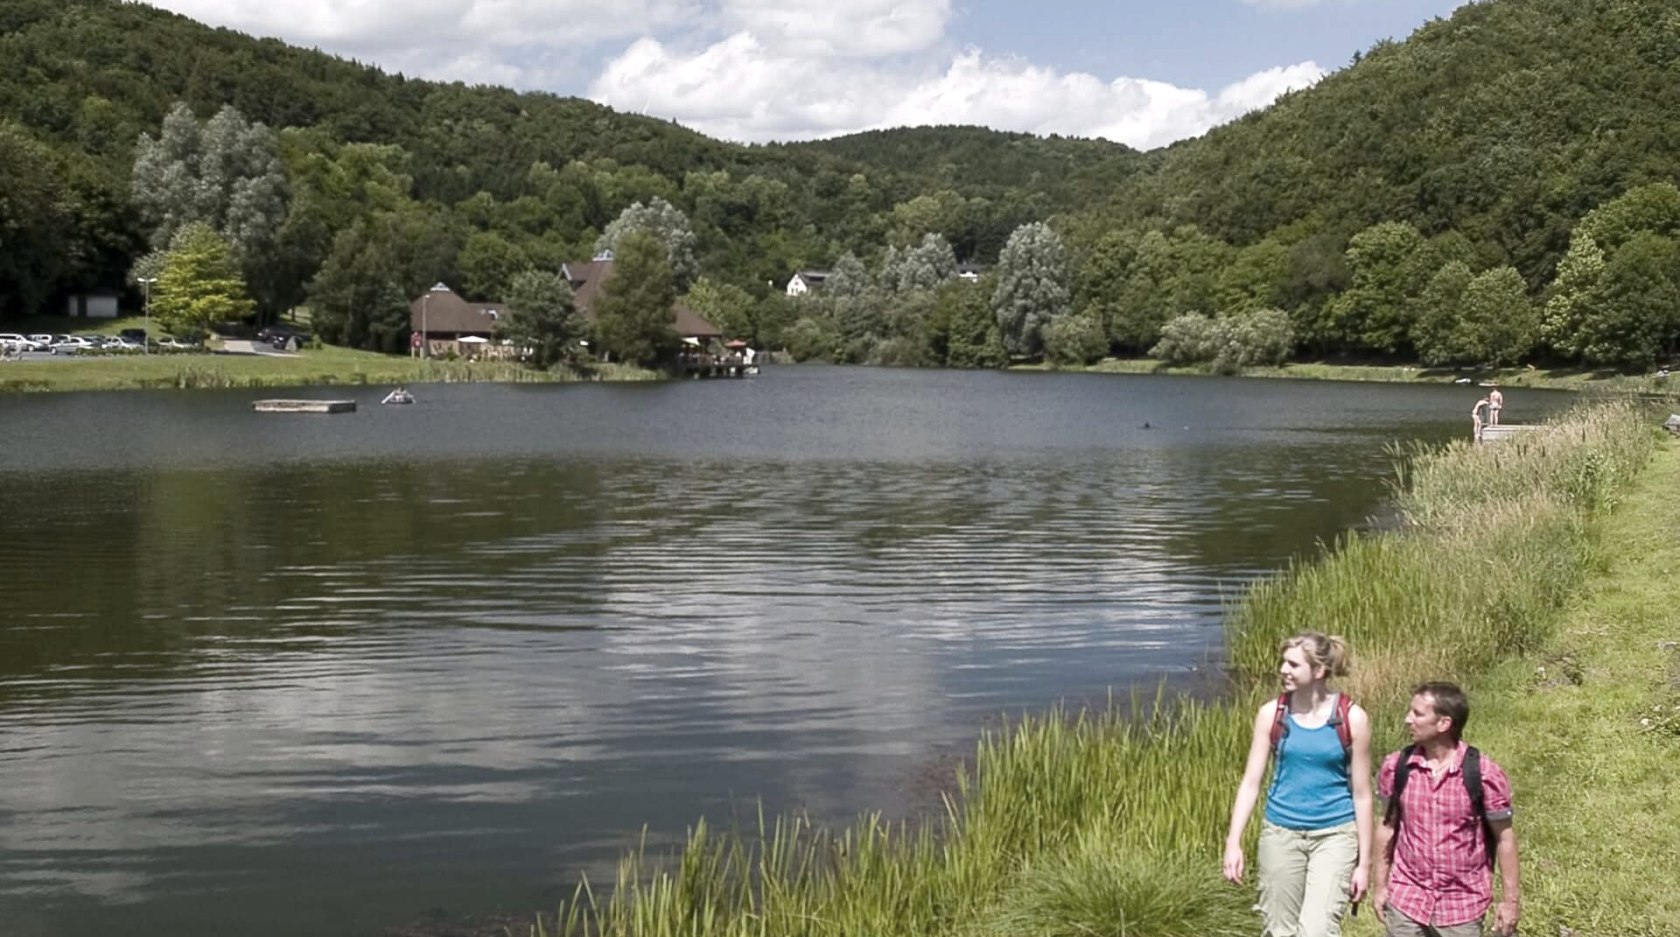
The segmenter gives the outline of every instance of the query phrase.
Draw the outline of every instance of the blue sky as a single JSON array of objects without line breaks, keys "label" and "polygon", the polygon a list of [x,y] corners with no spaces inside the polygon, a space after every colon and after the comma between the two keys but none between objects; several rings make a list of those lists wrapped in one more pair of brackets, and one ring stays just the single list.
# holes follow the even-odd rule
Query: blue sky
[{"label": "blue sky", "polygon": [[159,5],[206,22],[344,54],[413,76],[502,85],[588,97],[619,109],[674,119],[712,136],[741,141],[806,139],[892,126],[963,122],[1028,132],[1103,137],[1147,149],[1195,135],[1320,79],[1384,36],[1402,38],[1431,18],[1447,15],[1464,0],[1040,0],[1031,3],[1002,0],[285,0],[159,0]]}]

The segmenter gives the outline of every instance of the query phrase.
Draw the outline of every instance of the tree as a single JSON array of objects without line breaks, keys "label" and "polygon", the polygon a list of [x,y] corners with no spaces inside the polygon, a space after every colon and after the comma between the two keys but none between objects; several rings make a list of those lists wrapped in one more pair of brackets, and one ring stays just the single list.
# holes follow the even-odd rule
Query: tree
[{"label": "tree", "polygon": [[919,244],[902,252],[899,256],[896,283],[887,287],[901,291],[933,289],[956,275],[956,261],[953,251],[942,234],[930,233],[923,236]]},{"label": "tree", "polygon": [[546,369],[571,360],[576,352],[580,332],[575,311],[573,292],[567,279],[557,272],[528,270],[513,276],[506,300],[506,319],[502,325],[505,335],[517,347],[530,350],[527,361],[536,367]]},{"label": "tree", "polygon": [[187,104],[178,102],[165,118],[157,139],[142,133],[136,148],[132,172],[132,196],[150,230],[149,237],[154,248],[173,244],[175,234],[189,223],[204,223],[221,236],[249,277],[268,263],[287,213],[287,185],[275,135],[265,125],[248,121],[237,109],[226,105],[201,127]]},{"label": "tree", "polygon": [[703,275],[689,289],[683,300],[685,305],[706,320],[724,331],[727,336],[757,341],[755,317],[756,306],[753,297],[743,289],[733,284],[717,282]]},{"label": "tree", "polygon": [[1056,316],[1044,326],[1042,340],[1045,357],[1055,365],[1087,365],[1101,359],[1108,350],[1107,337],[1100,323],[1090,314]]},{"label": "tree", "polygon": [[1680,288],[1674,279],[1680,264],[1680,245],[1669,238],[1646,232],[1631,239],[1606,265],[1602,276],[1584,298],[1581,334],[1584,358],[1591,363],[1640,367],[1673,350],[1680,323]]},{"label": "tree", "polygon": [[1464,289],[1458,326],[1460,337],[1457,343],[1469,360],[1498,365],[1514,365],[1533,349],[1539,338],[1539,317],[1534,305],[1529,301],[1521,274],[1513,267],[1505,266],[1484,272],[1470,281]]},{"label": "tree", "polygon": [[525,252],[502,236],[493,232],[476,231],[468,236],[457,259],[463,295],[473,300],[491,302],[505,302],[515,276],[531,268],[532,264]]},{"label": "tree", "polygon": [[[1060,239],[1049,226],[1040,221],[1017,227],[1009,238],[1000,257],[992,303],[1005,346],[1012,355],[1035,356],[1043,347],[1046,327],[1069,311],[1071,298],[1068,256]],[[1076,329],[1067,333],[1064,347],[1083,356],[1087,350],[1084,330]],[[1100,327],[1101,323],[1093,316],[1088,320]]]},{"label": "tree", "polygon": [[435,214],[413,205],[405,211],[377,212],[358,220],[335,237],[332,249],[310,282],[308,292],[316,332],[327,342],[392,353],[405,351],[411,330],[410,301],[436,283],[452,279],[451,263],[457,249],[440,212]]},{"label": "tree", "polygon": [[605,230],[596,243],[596,251],[611,250],[616,254],[622,250],[621,241],[631,233],[640,232],[650,235],[665,249],[668,268],[677,290],[685,290],[699,274],[695,251],[696,239],[688,220],[682,212],[663,198],[655,197],[647,204],[638,201],[626,208]]},{"label": "tree", "polygon": [[836,262],[823,288],[825,293],[832,296],[843,297],[856,296],[868,289],[870,285],[868,273],[862,262],[852,252],[847,251]]},{"label": "tree", "polygon": [[1473,360],[1462,344],[1459,326],[1464,295],[1474,276],[1469,266],[1461,261],[1453,261],[1442,266],[1422,293],[1418,303],[1418,316],[1413,327],[1413,342],[1424,364],[1437,365]]},{"label": "tree", "polygon": [[1201,313],[1190,313],[1174,317],[1162,326],[1160,339],[1149,351],[1150,356],[1169,364],[1181,366],[1211,361],[1219,351],[1213,320]]},{"label": "tree", "polygon": [[250,313],[254,307],[228,243],[206,223],[189,223],[177,231],[151,295],[151,313],[167,330],[186,329],[205,330],[221,322],[235,321]]},{"label": "tree", "polygon": [[606,280],[594,309],[596,336],[602,350],[623,361],[649,366],[657,365],[674,353],[678,342],[673,326],[673,309],[676,293],[666,246],[649,233],[634,229],[617,237],[612,275]]},{"label": "tree", "polygon": [[1590,312],[1590,296],[1602,277],[1606,261],[1604,253],[1593,238],[1581,231],[1577,231],[1560,265],[1552,289],[1552,295],[1545,305],[1541,333],[1543,338],[1554,351],[1574,357],[1583,356],[1587,342],[1586,319]]},{"label": "tree", "polygon": [[1008,358],[996,317],[992,311],[989,299],[992,291],[989,284],[974,285],[958,281],[939,291],[939,303],[946,326],[945,365],[958,368],[1000,368],[1007,365]]},{"label": "tree", "polygon": [[63,182],[54,169],[54,160],[49,150],[9,124],[0,124],[0,183],[0,313],[35,315],[69,269],[67,260],[76,246],[69,241],[70,217]]},{"label": "tree", "polygon": [[1352,281],[1350,287],[1332,302],[1332,314],[1345,340],[1360,347],[1387,353],[1400,351],[1409,344],[1412,318],[1415,312],[1413,298],[1426,284],[1414,281],[1413,257],[1424,246],[1424,239],[1414,226],[1400,222],[1384,222],[1369,227],[1352,238],[1345,254]]}]

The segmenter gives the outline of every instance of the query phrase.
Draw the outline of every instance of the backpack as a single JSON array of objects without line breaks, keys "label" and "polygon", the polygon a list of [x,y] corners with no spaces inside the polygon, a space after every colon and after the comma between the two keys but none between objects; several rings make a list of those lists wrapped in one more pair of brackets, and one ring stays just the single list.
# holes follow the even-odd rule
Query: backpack
[{"label": "backpack", "polygon": [[[1327,724],[1333,726],[1342,745],[1345,758],[1351,760],[1353,741],[1349,715],[1352,705],[1351,699],[1344,693],[1338,693],[1334,709]],[[1290,693],[1284,693],[1277,698],[1270,738],[1272,751],[1274,758],[1278,755],[1282,742],[1290,730],[1288,715],[1290,702]]]},{"label": "backpack", "polygon": [[[1493,869],[1497,860],[1497,838],[1487,817],[1481,770],[1481,753],[1474,746],[1468,746],[1461,767],[1461,776],[1469,798],[1473,815],[1481,824],[1488,868]],[[1416,750],[1416,745],[1409,745],[1400,751],[1396,766],[1393,790],[1385,809],[1384,823],[1398,831],[1401,817],[1401,796],[1411,769],[1410,759]]]}]

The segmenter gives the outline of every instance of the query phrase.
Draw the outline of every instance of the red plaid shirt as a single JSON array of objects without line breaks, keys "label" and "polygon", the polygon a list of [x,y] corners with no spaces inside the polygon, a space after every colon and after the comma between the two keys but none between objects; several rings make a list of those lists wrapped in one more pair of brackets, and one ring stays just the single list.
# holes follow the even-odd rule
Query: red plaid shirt
[{"label": "red plaid shirt", "polygon": [[[1416,922],[1445,927],[1481,920],[1492,903],[1492,889],[1483,828],[1475,815],[1460,771],[1467,745],[1460,742],[1449,769],[1437,780],[1431,773],[1422,750],[1414,752],[1402,797],[1400,817],[1388,887],[1388,906]],[[1484,753],[1480,758],[1485,811],[1490,820],[1510,819],[1512,810],[1509,780],[1504,771]],[[1385,802],[1391,798],[1399,752],[1386,756],[1379,773],[1378,794]]]}]

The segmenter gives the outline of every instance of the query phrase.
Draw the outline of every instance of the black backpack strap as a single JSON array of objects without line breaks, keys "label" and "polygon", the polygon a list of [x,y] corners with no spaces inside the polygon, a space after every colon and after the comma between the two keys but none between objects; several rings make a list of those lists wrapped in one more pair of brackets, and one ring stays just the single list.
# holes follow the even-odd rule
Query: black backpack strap
[{"label": "black backpack strap", "polygon": [[1497,845],[1494,831],[1488,821],[1485,803],[1485,790],[1483,784],[1481,766],[1481,753],[1473,746],[1468,746],[1461,767],[1462,778],[1470,801],[1473,815],[1481,826],[1489,869],[1493,868],[1497,859]]},{"label": "black backpack strap", "polygon": [[1399,827],[1401,797],[1411,769],[1410,760],[1416,749],[1416,745],[1408,745],[1399,751],[1391,793],[1385,808],[1384,823],[1392,827],[1397,831]]}]

